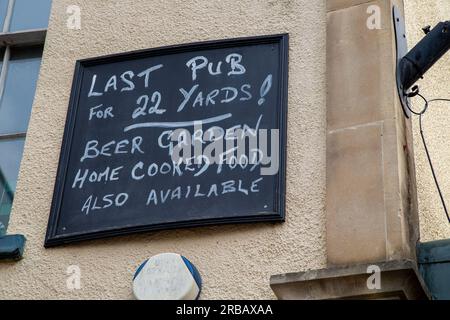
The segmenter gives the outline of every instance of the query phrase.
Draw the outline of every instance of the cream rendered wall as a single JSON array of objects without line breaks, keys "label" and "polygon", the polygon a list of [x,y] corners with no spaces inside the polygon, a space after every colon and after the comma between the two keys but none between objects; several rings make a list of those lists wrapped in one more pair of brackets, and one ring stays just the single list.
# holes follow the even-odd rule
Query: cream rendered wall
[{"label": "cream rendered wall", "polygon": [[[326,27],[325,0],[109,0],[54,0],[39,80],[30,123],[9,232],[24,234],[28,239],[24,259],[16,263],[0,264],[0,299],[9,298],[111,298],[132,299],[131,284],[133,274],[138,265],[148,257],[161,252],[177,252],[186,256],[200,269],[204,282],[202,298],[275,298],[269,286],[269,275],[326,267],[324,202],[325,198],[325,146],[326,112],[325,55]],[[94,241],[44,250],[43,245],[69,97],[75,61],[79,59],[132,50],[205,40],[280,33],[290,33],[287,195],[287,221],[283,224],[234,225],[159,232]],[[66,10],[68,5],[78,5],[82,9],[82,30],[69,30],[66,26]],[[66,270],[69,265],[78,265],[82,273],[82,289],[77,291],[69,291],[66,286]]]},{"label": "cream rendered wall", "polygon": [[[427,241],[450,238],[450,225],[447,220],[438,195],[421,140],[419,131],[418,118],[413,119],[414,142],[417,186],[420,223],[421,241]],[[423,120],[424,131],[431,156],[445,198],[450,211],[450,103],[434,102],[430,107]],[[409,48],[412,48],[424,35],[421,28],[427,25],[435,26],[440,21],[450,20],[450,0],[404,0]],[[420,82],[421,93],[429,99],[438,98],[450,98],[450,53],[447,53],[425,76]],[[417,109],[422,108],[421,99],[413,100]]]}]

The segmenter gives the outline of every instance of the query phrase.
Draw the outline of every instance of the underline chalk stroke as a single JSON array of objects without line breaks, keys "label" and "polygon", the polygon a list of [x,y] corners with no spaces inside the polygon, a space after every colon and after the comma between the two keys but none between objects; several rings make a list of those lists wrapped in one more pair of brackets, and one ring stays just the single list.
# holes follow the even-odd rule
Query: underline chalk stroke
[{"label": "underline chalk stroke", "polygon": [[124,128],[124,132],[126,132],[137,129],[144,128],[180,128],[193,126],[197,125],[201,125],[219,122],[227,119],[232,117],[232,113],[228,113],[219,116],[198,120],[179,122],[150,122],[134,124],[128,126]]}]

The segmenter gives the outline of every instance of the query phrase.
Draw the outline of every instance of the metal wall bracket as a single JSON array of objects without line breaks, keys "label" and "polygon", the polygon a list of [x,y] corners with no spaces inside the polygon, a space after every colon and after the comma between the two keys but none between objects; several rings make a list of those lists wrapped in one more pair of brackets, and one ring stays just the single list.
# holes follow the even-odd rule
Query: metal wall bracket
[{"label": "metal wall bracket", "polygon": [[399,96],[405,116],[408,118],[412,115],[407,105],[407,100],[408,98],[405,94],[405,89],[402,84],[401,79],[401,74],[399,68],[400,62],[404,56],[408,53],[408,49],[406,35],[406,28],[404,19],[398,7],[394,5],[393,8],[393,18],[395,35],[396,41],[397,61],[396,76],[397,88]]}]

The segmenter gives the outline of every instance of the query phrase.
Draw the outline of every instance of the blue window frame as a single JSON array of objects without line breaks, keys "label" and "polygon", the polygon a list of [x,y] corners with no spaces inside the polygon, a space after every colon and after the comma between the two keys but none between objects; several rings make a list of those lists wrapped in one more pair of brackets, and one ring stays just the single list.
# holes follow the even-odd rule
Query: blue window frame
[{"label": "blue window frame", "polygon": [[[43,42],[50,12],[51,0],[0,0],[0,236],[5,235],[9,222],[9,218],[13,202],[25,141],[28,124],[31,112],[40,65],[43,47],[43,43],[36,45],[36,29],[42,29],[38,35],[39,42]],[[2,42],[2,37],[7,37],[9,42]],[[30,43],[24,43],[23,38],[30,39]],[[18,39],[17,43],[21,45],[15,45],[14,39]],[[33,36],[23,37],[27,33]]]}]

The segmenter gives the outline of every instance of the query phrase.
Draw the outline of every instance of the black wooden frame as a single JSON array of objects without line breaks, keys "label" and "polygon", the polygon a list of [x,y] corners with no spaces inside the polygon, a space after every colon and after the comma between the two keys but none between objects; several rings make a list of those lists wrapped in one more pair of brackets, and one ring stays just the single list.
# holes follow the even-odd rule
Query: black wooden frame
[{"label": "black wooden frame", "polygon": [[[53,197],[44,246],[49,247],[75,242],[121,235],[158,230],[223,224],[285,221],[286,162],[287,128],[288,67],[288,34],[272,35],[218,40],[177,45],[128,52],[80,60],[76,61],[72,87],[66,121]],[[120,61],[138,59],[151,56],[157,56],[191,51],[215,49],[271,43],[279,44],[280,52],[279,60],[280,76],[278,87],[280,94],[279,107],[280,153],[280,162],[276,192],[276,201],[275,206],[277,210],[272,214],[265,213],[260,216],[253,216],[234,218],[205,219],[154,225],[123,227],[92,232],[61,235],[56,234],[60,211],[63,199],[63,191],[67,174],[73,134],[75,129],[75,121],[79,103],[79,96],[83,77],[84,67],[112,63]]]}]

